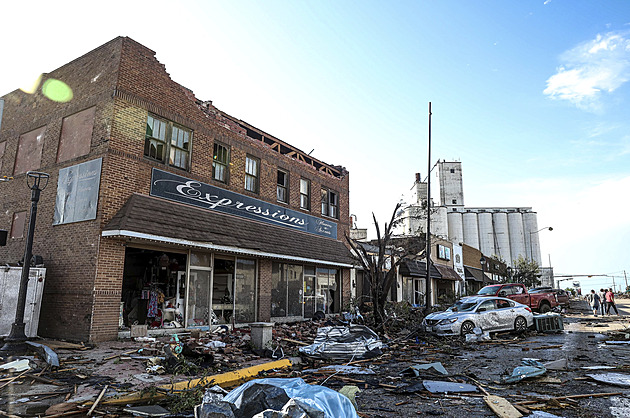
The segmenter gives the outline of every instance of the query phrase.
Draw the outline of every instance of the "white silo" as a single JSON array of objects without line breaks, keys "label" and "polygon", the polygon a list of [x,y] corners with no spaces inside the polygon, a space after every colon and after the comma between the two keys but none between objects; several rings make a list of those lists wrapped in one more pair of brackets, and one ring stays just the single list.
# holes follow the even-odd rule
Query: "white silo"
[{"label": "white silo", "polygon": [[479,240],[480,244],[479,249],[483,254],[487,256],[491,256],[497,254],[495,246],[494,233],[493,226],[492,213],[484,211],[478,213],[479,233]]},{"label": "white silo", "polygon": [[524,237],[525,241],[525,258],[528,260],[535,260],[540,266],[540,248],[538,238],[538,232],[537,213],[535,212],[524,212],[523,215]]},{"label": "white silo", "polygon": [[431,215],[431,233],[435,235],[446,239],[448,237],[447,214],[447,208],[442,206],[434,208],[435,210]]},{"label": "white silo", "polygon": [[456,245],[464,241],[463,220],[461,212],[456,211],[452,211],[447,213],[448,227],[448,240]]},{"label": "white silo", "polygon": [[477,213],[473,212],[465,212],[462,216],[463,222],[464,240],[463,242],[471,247],[479,249],[479,237],[477,217]]},{"label": "white silo", "polygon": [[507,212],[502,211],[500,212],[495,212],[492,214],[494,225],[494,232],[496,237],[497,249],[496,254],[505,261],[507,265],[512,265],[512,261],[510,247],[510,240],[507,216]]},{"label": "white silo", "polygon": [[522,212],[508,212],[507,216],[508,220],[508,224],[510,244],[510,250],[512,261],[513,262],[517,259],[520,254],[524,259],[527,258],[525,244],[523,221]]}]

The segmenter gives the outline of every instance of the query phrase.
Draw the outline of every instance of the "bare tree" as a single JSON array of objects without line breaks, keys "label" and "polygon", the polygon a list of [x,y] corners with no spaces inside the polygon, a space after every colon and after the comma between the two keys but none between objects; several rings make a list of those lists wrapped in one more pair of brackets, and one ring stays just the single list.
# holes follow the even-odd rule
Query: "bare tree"
[{"label": "bare tree", "polygon": [[369,251],[359,242],[346,235],[346,239],[359,261],[370,284],[370,289],[375,325],[376,332],[384,331],[385,313],[385,305],[389,294],[396,280],[398,267],[413,248],[408,249],[395,245],[392,236],[392,229],[397,222],[396,217],[401,206],[400,202],[394,209],[390,222],[386,223],[382,232],[374,214],[373,218],[376,229],[377,239],[371,243],[376,247],[376,251]]}]

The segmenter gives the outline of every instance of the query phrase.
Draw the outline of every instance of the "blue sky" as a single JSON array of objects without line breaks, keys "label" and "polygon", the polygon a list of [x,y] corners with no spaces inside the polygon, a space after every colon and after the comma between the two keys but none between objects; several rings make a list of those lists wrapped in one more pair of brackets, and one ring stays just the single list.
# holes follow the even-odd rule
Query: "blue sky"
[{"label": "blue sky", "polygon": [[[154,50],[174,80],[193,90],[199,99],[212,100],[217,107],[276,136],[329,163],[347,166],[351,177],[351,212],[357,215],[359,226],[370,227],[372,211],[382,223],[400,199],[407,197],[416,172],[427,175],[427,102],[433,102],[432,159],[461,160],[464,172],[464,193],[466,206],[531,206],[538,214],[540,227],[553,226],[554,230],[539,233],[545,267],[549,258],[557,274],[609,274],[623,280],[623,269],[630,271],[626,247],[630,238],[630,221],[626,215],[630,201],[630,2],[558,0],[522,1],[209,1],[112,1],[97,9],[84,2],[16,2],[3,8],[5,37],[0,74],[0,95],[16,89],[38,74],[52,70],[119,35],[129,36]],[[585,288],[612,284],[612,278],[581,280]]]}]

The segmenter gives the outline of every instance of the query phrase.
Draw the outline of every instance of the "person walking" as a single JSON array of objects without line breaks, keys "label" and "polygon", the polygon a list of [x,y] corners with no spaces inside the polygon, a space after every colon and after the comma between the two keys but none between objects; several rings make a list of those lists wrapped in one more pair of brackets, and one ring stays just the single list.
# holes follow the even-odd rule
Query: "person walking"
[{"label": "person walking", "polygon": [[611,289],[607,289],[605,296],[606,303],[607,307],[606,306],[607,311],[607,315],[610,315],[610,308],[612,307],[614,310],[617,316],[620,316],[615,303],[614,298],[614,294]]},{"label": "person walking", "polygon": [[592,310],[595,317],[597,317],[597,314],[600,308],[601,301],[599,295],[594,291],[596,290],[592,289],[590,294],[586,294],[586,298],[590,305]]},{"label": "person walking", "polygon": [[606,290],[604,289],[600,289],[599,294],[598,292],[600,299],[600,307],[601,315],[604,316],[606,312],[606,307],[605,298]]}]

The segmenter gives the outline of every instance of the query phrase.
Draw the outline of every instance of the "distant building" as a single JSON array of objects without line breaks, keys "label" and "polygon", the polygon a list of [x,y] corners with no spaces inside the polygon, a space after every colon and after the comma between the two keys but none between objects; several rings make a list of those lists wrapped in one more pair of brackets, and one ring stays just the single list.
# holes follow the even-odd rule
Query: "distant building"
[{"label": "distant building", "polygon": [[[484,254],[503,259],[508,266],[512,266],[519,256],[527,260],[534,260],[541,266],[541,260],[537,216],[531,207],[465,207],[464,202],[463,179],[461,162],[438,161],[439,204],[431,203],[431,233],[442,237],[457,245],[462,243],[480,250]],[[424,234],[426,230],[426,211],[429,206],[426,200],[428,183],[420,178],[420,174],[416,174],[415,185],[416,201],[402,210],[402,221],[399,233],[407,235]]]}]

